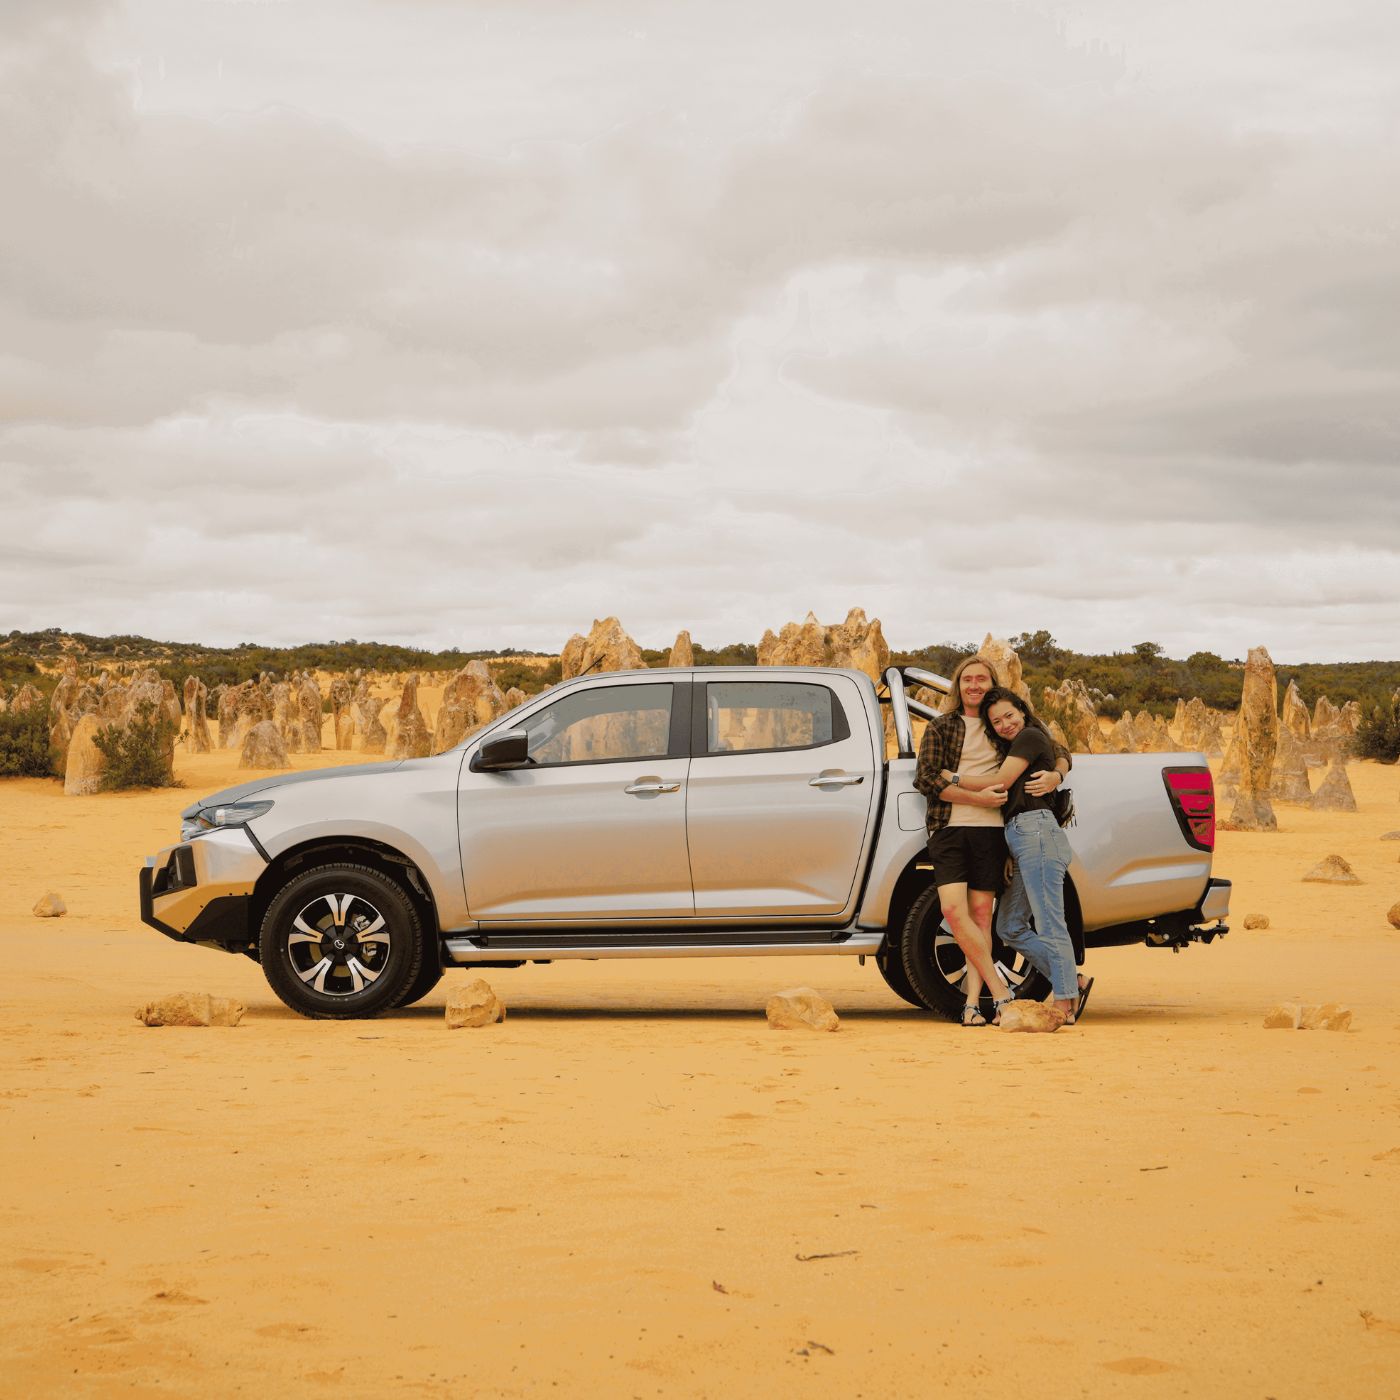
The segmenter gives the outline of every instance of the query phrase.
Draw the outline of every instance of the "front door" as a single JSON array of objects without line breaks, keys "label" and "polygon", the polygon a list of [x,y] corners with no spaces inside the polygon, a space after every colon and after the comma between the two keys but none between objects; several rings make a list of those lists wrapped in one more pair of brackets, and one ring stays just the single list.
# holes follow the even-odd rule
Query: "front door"
[{"label": "front door", "polygon": [[468,912],[475,920],[554,923],[572,920],[663,919],[694,914],[686,836],[688,686],[631,679],[579,688],[522,720],[531,761],[527,767],[495,773],[463,770],[459,798],[459,817]]}]

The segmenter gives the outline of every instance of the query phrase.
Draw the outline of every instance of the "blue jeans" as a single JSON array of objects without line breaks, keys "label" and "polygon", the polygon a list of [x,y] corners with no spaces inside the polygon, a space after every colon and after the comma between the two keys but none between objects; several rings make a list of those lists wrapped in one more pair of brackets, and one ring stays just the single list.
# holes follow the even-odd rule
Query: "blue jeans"
[{"label": "blue jeans", "polygon": [[1064,880],[1072,857],[1068,839],[1049,810],[1035,810],[1019,814],[1006,824],[1005,835],[1015,866],[1013,880],[1003,898],[996,929],[1003,942],[1024,955],[1029,962],[1050,980],[1056,999],[1074,999],[1079,993],[1074,949],[1064,911]]}]

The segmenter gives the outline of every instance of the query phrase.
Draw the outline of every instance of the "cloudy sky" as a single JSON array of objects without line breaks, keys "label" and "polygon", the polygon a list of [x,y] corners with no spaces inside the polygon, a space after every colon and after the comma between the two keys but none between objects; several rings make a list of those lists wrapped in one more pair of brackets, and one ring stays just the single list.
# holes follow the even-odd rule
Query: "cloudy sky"
[{"label": "cloudy sky", "polygon": [[8,0],[0,11],[0,631],[50,626],[225,644],[357,637],[422,645],[557,647],[613,612],[644,645],[666,646],[682,626],[710,646],[750,639],[812,610],[827,621],[863,606],[897,647],[1045,627],[1078,651],[1159,641],[1174,655],[1268,644],[1277,660],[1400,656],[1400,8],[1390,0],[1157,0],[592,3],[587,0]]}]

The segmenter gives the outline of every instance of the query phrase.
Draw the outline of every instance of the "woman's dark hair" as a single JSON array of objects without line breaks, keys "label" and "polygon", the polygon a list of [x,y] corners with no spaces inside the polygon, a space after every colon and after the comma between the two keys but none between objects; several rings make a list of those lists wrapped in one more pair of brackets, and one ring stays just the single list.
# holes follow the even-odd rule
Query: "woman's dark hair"
[{"label": "woman's dark hair", "polygon": [[1003,702],[1010,703],[1021,713],[1027,728],[1035,728],[1051,739],[1049,728],[1035,715],[1030,703],[1009,688],[997,686],[986,692],[980,704],[978,713],[987,736],[998,752],[1004,756],[1009,752],[1010,744],[995,731],[990,720],[990,710],[994,704]]}]

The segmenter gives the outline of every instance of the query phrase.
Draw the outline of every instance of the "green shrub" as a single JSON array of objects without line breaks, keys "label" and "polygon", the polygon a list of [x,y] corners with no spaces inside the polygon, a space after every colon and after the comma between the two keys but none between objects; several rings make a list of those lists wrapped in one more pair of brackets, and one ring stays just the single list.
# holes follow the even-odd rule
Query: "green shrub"
[{"label": "green shrub", "polygon": [[558,682],[562,674],[559,660],[555,657],[546,666],[534,666],[518,660],[508,660],[489,664],[489,668],[497,686],[503,691],[516,686],[527,695],[533,695]]},{"label": "green shrub", "polygon": [[0,714],[0,776],[29,776],[44,777],[53,775],[53,756],[50,749],[47,711],[39,706],[23,712]]},{"label": "green shrub", "polygon": [[1374,759],[1386,763],[1400,762],[1400,699],[1392,699],[1388,706],[1377,706],[1363,717],[1353,741],[1353,751],[1358,757]]},{"label": "green shrub", "polygon": [[137,708],[128,726],[110,725],[97,729],[93,741],[107,760],[102,782],[103,790],[179,786],[173,775],[172,761],[176,727],[151,701],[142,701]]}]

